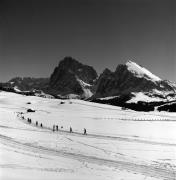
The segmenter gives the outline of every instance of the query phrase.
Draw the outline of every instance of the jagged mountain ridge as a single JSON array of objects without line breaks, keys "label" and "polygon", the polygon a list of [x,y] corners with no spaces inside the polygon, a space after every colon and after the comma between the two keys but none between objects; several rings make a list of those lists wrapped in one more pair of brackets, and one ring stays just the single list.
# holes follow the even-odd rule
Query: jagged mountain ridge
[{"label": "jagged mountain ridge", "polygon": [[128,94],[134,92],[149,92],[155,94],[154,90],[160,92],[167,92],[167,94],[171,93],[175,93],[176,91],[175,85],[166,81],[161,80],[160,78],[156,76],[146,69],[142,67],[131,61],[129,61],[125,64],[122,64],[118,65],[115,71],[116,72],[113,72],[107,69],[105,69],[103,73],[102,73],[97,81],[97,84],[96,93],[94,94],[94,98],[100,98],[104,97],[121,95]]},{"label": "jagged mountain ridge", "polygon": [[172,101],[176,99],[176,84],[167,80],[163,80],[150,72],[145,68],[139,65],[132,61],[127,61],[127,63],[118,65],[114,72],[106,68],[103,72],[99,77],[93,67],[83,64],[79,62],[75,59],[71,57],[66,57],[61,60],[49,78],[14,78],[8,82],[4,84],[8,87],[11,87],[15,89],[15,91],[27,91],[40,90],[44,93],[52,95],[56,97],[67,98],[78,98],[87,99],[100,102],[102,101],[109,104],[116,105],[122,105],[125,103],[137,103],[142,101],[147,102],[163,102]]},{"label": "jagged mountain ridge", "polygon": [[8,81],[8,84],[12,86],[10,87],[15,87],[21,91],[26,91],[39,90],[43,90],[47,88],[48,87],[49,79],[50,78],[37,78],[25,77],[23,78],[19,77],[15,77],[17,78],[12,78],[12,79]]},{"label": "jagged mountain ridge", "polygon": [[71,57],[66,57],[62,60],[61,60],[59,64],[55,69],[50,78],[49,87],[49,92],[51,92],[58,95],[69,97],[69,95],[74,95],[79,97],[80,98],[88,98],[92,96],[93,94],[92,87],[98,75],[97,74],[93,67],[86,65],[83,64],[79,62]]},{"label": "jagged mountain ridge", "polygon": [[131,61],[129,61],[125,64],[117,65],[115,72],[110,71],[109,69],[105,69],[103,73],[102,73],[97,81],[96,88],[96,93],[92,97],[92,101],[95,102],[114,105],[139,111],[154,111],[155,109],[162,110],[173,111],[173,106],[167,106],[167,108],[162,108],[158,109],[157,107],[167,104],[169,102],[176,102],[176,88],[175,83],[165,80],[163,80],[156,76],[146,69]]},{"label": "jagged mountain ridge", "polygon": [[64,98],[81,98],[85,99],[91,97],[93,94],[93,86],[94,82],[98,76],[96,71],[95,71],[93,67],[86,65],[83,64],[79,62],[71,57],[65,57],[64,59],[60,61],[58,66],[53,70],[55,71],[51,74],[50,78],[37,78],[23,77],[25,78],[17,77],[12,79],[6,83],[1,83],[0,85],[4,89],[16,92],[18,92],[31,91],[27,93],[30,94],[34,95],[33,91],[37,91],[38,94],[40,92],[36,90],[41,90],[41,94],[46,93],[52,95]]}]

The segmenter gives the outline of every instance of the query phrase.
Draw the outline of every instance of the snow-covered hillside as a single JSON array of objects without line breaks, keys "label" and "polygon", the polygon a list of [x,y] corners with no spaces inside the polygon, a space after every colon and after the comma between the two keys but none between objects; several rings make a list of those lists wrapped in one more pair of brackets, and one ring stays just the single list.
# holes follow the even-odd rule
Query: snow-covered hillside
[{"label": "snow-covered hillside", "polygon": [[[91,179],[100,180],[122,180],[120,179],[128,180],[175,179],[176,163],[176,120],[176,113],[166,113],[153,112],[147,113],[128,110],[121,110],[121,108],[108,105],[99,104],[77,100],[64,100],[50,99],[32,96],[25,96],[17,94],[5,92],[0,92],[0,179],[7,180],[15,179],[22,180],[30,179],[41,180],[71,179],[86,180]],[[58,131],[53,131],[53,125],[58,125]],[[32,109],[36,112],[27,113],[27,109]],[[74,133],[68,133],[71,125]],[[87,135],[82,134],[85,127],[87,131]],[[32,123],[26,122],[29,117]],[[38,126],[35,125],[37,120]]]},{"label": "snow-covered hillside", "polygon": [[90,89],[90,87],[93,85],[91,85],[87,83],[86,83],[77,77],[77,81],[78,81],[83,91],[82,97],[85,99],[86,99],[92,96],[93,94]]},{"label": "snow-covered hillside", "polygon": [[163,101],[164,100],[158,97],[151,97],[147,95],[142,92],[138,92],[140,93],[131,93],[135,96],[133,98],[126,102],[129,103],[136,103],[140,101],[147,102],[151,102],[155,101],[155,102],[159,101]]},{"label": "snow-covered hillside", "polygon": [[[94,102],[98,102],[102,103],[98,100],[106,100],[101,98],[105,98],[112,97],[116,97],[114,98],[110,98],[109,101],[103,102],[104,103],[109,103],[112,105],[118,105],[125,104],[127,100],[132,100],[129,102],[133,102],[137,103],[137,99],[139,101],[147,102],[158,102],[160,98],[162,102],[163,101],[170,101],[175,100],[176,94],[175,95],[176,89],[176,87],[174,83],[164,80],[160,79],[159,77],[155,75],[145,68],[132,61],[127,61],[127,63],[125,64],[119,64],[114,72],[110,71],[111,70],[105,69],[103,72],[99,77],[97,81],[96,88],[96,90],[94,94],[91,98]],[[131,99],[131,97],[133,97],[136,96],[135,100]],[[143,96],[145,96],[145,99],[143,99]],[[138,111],[138,108],[134,109]],[[119,104],[119,100],[120,98],[120,102]],[[116,98],[118,96],[120,97]],[[123,97],[126,96],[126,98]]]},{"label": "snow-covered hillside", "polygon": [[150,80],[157,81],[161,81],[161,79],[155,75],[150,72],[150,71],[145,68],[140,66],[136,63],[132,61],[129,60],[126,64],[128,68],[128,70],[135,74],[137,77],[144,77]]}]

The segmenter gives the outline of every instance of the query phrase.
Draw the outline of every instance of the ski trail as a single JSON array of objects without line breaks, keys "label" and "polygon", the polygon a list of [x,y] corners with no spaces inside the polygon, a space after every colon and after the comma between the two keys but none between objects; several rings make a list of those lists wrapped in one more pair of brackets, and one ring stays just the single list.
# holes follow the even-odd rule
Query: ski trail
[{"label": "ski trail", "polygon": [[100,165],[104,165],[117,168],[120,170],[125,170],[130,171],[152,177],[161,178],[165,180],[175,180],[176,176],[175,177],[175,172],[169,169],[164,169],[153,165],[139,164],[135,164],[134,162],[120,161],[111,160],[102,158],[98,158],[93,156],[88,156],[81,154],[77,154],[69,152],[66,152],[62,150],[58,151],[54,149],[48,148],[41,146],[37,146],[33,144],[19,142],[7,136],[1,135],[0,136],[0,141],[1,143],[11,147],[21,149],[32,152],[36,153],[49,155],[54,156],[61,156],[63,157],[75,159],[79,161],[86,161],[86,162],[95,164]]},{"label": "ski trail", "polygon": [[0,163],[0,168],[16,169],[22,170],[20,169],[29,170],[35,170],[42,171],[57,172],[66,172],[71,173],[74,171],[71,169],[57,168],[45,168],[33,167],[35,168],[28,166],[22,166],[18,164],[3,164],[1,165]]},{"label": "ski trail", "polygon": [[86,143],[84,143],[80,141],[76,141],[71,139],[72,138],[64,137],[67,139],[72,142],[74,142],[85,146],[90,147],[95,149],[100,150],[109,155],[110,154],[112,153],[118,155],[123,155],[123,154],[115,152],[101,148],[100,148],[96,146],[91,145]]},{"label": "ski trail", "polygon": [[37,129],[32,129],[22,128],[18,128],[7,126],[0,125],[0,128],[7,129],[12,129],[24,131],[28,131],[41,132],[49,132],[47,130]]},{"label": "ski trail", "polygon": [[[147,144],[153,145],[168,146],[176,147],[176,144],[172,143],[163,142],[151,141],[140,139],[129,138],[125,137],[115,136],[104,135],[88,133],[85,135],[82,133],[73,131],[71,134],[69,131],[65,130],[58,129],[58,131],[54,131],[53,133],[64,134],[72,136],[82,137],[91,138],[110,140],[115,140],[129,142],[133,142]],[[53,131],[53,129],[49,127],[47,127],[43,125],[43,127],[42,128],[31,123],[30,125],[26,120],[22,120],[21,118],[17,118],[20,120],[24,123],[36,128],[45,129],[50,130],[47,132],[51,131],[49,132]]]}]

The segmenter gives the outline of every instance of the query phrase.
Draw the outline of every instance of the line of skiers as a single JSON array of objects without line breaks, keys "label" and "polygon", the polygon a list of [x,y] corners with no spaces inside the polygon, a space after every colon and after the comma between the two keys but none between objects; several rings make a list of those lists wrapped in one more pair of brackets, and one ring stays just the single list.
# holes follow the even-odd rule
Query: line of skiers
[{"label": "line of skiers", "polygon": [[[32,122],[33,121],[29,118],[27,118],[27,121],[30,125]],[[43,126],[42,122],[40,125],[41,129]],[[38,126],[38,121],[36,121],[36,126]]]},{"label": "line of skiers", "polygon": [[53,125],[53,131],[58,131],[58,125]]},{"label": "line of skiers", "polygon": [[[87,132],[85,128],[84,129],[84,133],[82,134],[87,135]],[[72,133],[73,131],[71,126],[69,132]]]},{"label": "line of skiers", "polygon": [[[59,129],[58,125],[53,125],[53,132],[56,131],[60,130]],[[83,134],[86,135],[87,135],[87,131],[85,127],[83,130]],[[27,118],[27,122],[31,124],[32,122],[33,121],[29,118]],[[69,132],[72,133],[73,133],[72,127],[70,126]],[[39,125],[37,120],[36,122],[36,126],[38,126]],[[42,122],[40,125],[41,129],[43,126]],[[21,118],[24,119],[25,119],[23,115]],[[63,126],[61,126],[61,129],[63,129]]]},{"label": "line of skiers", "polygon": [[[84,133],[82,134],[86,135],[87,133],[85,127],[84,129]],[[73,131],[71,126],[69,132],[72,133]]]},{"label": "line of skiers", "polygon": [[[56,131],[58,131],[58,125],[53,125],[53,132]],[[69,132],[72,133],[73,133],[72,127],[70,126]],[[87,133],[86,129],[84,127],[84,133],[82,134],[86,135]],[[63,127],[64,126],[61,126],[61,130]]]},{"label": "line of skiers", "polygon": [[[43,126],[42,122],[40,125],[41,129]],[[36,126],[38,126],[38,121],[36,121]]]},{"label": "line of skiers", "polygon": [[27,118],[27,122],[31,124],[32,122],[33,121],[29,118]]}]

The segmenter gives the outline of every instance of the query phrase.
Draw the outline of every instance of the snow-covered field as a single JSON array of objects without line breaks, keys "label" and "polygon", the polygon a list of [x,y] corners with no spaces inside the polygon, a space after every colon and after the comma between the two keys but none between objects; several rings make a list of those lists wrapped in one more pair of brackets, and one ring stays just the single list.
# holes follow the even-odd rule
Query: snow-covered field
[{"label": "snow-covered field", "polygon": [[[28,179],[41,180],[54,180],[58,179],[69,180],[127,180],[176,179],[176,113],[158,112],[137,112],[129,110],[122,110],[118,107],[87,102],[79,100],[65,100],[61,105],[61,100],[19,95],[14,93],[0,92],[0,179],[5,180],[24,180]],[[59,131],[52,132],[53,125],[58,125]],[[35,112],[26,113],[28,108],[34,109]],[[31,118],[32,122],[30,125],[27,121],[27,118]],[[71,125],[74,133],[68,133]],[[87,131],[87,135],[82,135],[85,127]],[[42,122],[43,128],[39,127]],[[37,120],[39,125],[35,126]],[[25,119],[21,119],[23,115]]]}]

